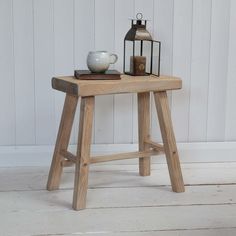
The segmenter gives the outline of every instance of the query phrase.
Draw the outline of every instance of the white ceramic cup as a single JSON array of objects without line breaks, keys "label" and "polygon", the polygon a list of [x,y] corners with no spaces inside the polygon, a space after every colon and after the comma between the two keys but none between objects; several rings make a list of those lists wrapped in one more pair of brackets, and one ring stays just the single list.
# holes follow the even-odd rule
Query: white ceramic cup
[{"label": "white ceramic cup", "polygon": [[118,57],[116,54],[112,54],[107,52],[108,51],[92,51],[94,52],[89,52],[87,58],[87,65],[90,71],[96,73],[103,73],[109,68],[110,64],[114,64],[117,61]]}]

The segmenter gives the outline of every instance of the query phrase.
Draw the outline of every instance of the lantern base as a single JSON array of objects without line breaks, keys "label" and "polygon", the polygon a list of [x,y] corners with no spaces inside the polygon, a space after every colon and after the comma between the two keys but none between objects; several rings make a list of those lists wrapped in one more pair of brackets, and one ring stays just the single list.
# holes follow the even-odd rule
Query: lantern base
[{"label": "lantern base", "polygon": [[144,75],[139,75],[132,73],[128,72],[124,72],[124,74],[132,76],[138,76],[136,77],[141,76],[148,76],[152,75],[158,77],[160,77],[160,75],[156,74],[148,73],[142,74]]}]

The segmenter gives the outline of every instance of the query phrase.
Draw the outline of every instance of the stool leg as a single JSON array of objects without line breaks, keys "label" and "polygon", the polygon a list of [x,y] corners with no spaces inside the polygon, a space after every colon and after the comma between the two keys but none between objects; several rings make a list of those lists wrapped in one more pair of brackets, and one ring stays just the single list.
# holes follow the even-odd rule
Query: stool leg
[{"label": "stool leg", "polygon": [[[138,123],[139,143],[139,151],[142,151],[149,150],[149,144],[145,143],[145,141],[149,138],[150,126],[150,95],[149,91],[144,93],[138,93]],[[144,158],[139,158],[139,174],[142,176],[149,176],[151,171],[150,170],[151,163],[150,159],[152,159],[150,157],[146,157]]]},{"label": "stool leg", "polygon": [[172,190],[175,192],[184,192],[185,190],[181,170],[178,153],[172,124],[167,95],[165,90],[162,92],[154,92],[154,95],[157,112],[161,130],[165,153],[166,155],[169,172],[170,177],[172,186]]},{"label": "stool leg", "polygon": [[82,97],[81,103],[80,114],[79,134],[78,139],[78,144],[77,155],[76,166],[74,186],[73,203],[73,209],[78,210],[86,208],[86,199],[88,183],[89,162],[90,160],[90,149],[92,133],[93,116],[94,108],[94,97]]},{"label": "stool leg", "polygon": [[62,162],[63,158],[60,154],[61,150],[67,150],[69,142],[71,130],[77,105],[78,99],[78,97],[72,96],[68,94],[66,94],[63,111],[62,113],[61,120],[57,136],[57,139],[55,147],[52,161],[48,178],[47,186],[47,190],[54,190],[59,188],[60,180],[62,172],[62,165],[61,160]]}]

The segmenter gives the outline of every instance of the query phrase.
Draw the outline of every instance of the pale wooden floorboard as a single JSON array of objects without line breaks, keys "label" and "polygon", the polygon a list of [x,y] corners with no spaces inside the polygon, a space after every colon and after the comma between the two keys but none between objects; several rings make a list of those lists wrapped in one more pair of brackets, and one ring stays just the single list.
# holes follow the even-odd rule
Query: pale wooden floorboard
[{"label": "pale wooden floorboard", "polygon": [[[114,208],[137,207],[166,206],[202,205],[232,204],[236,204],[236,185],[218,185],[214,186],[186,186],[186,193],[173,193],[169,187],[148,187],[116,188],[107,188],[89,189],[87,199],[87,208]],[[71,210],[72,190],[61,190],[49,192],[45,190],[37,190],[35,191],[22,191],[0,192],[0,200],[1,212],[24,211],[46,211]]]},{"label": "pale wooden floorboard", "polygon": [[169,184],[169,178],[166,164],[154,164],[151,177],[139,177],[137,165],[95,165],[91,167],[90,176],[90,187],[88,194],[87,209],[79,212],[71,210],[73,178],[74,168],[66,168],[62,180],[62,189],[57,191],[49,192],[45,190],[48,168],[39,167],[15,168],[0,168],[0,235],[9,236],[34,236],[38,235],[43,236],[66,236],[79,235],[146,236],[150,235],[171,236],[194,236],[203,235],[207,236],[236,235],[236,163],[190,163],[182,165],[186,185],[186,193],[173,193]]},{"label": "pale wooden floorboard", "polygon": [[[170,182],[167,167],[165,164],[153,164],[151,176],[143,177],[139,176],[138,171],[138,165],[103,165],[91,166],[89,176],[89,188],[103,188],[107,187],[111,188],[120,187],[145,187],[170,185]],[[192,164],[182,164],[182,168],[185,185],[206,185],[229,184],[236,183],[236,163],[194,163]],[[48,170],[46,168],[26,167],[28,168],[0,168],[0,191],[23,190],[44,190],[47,179]],[[74,172],[74,168],[70,168],[65,171],[62,178],[61,189],[71,189],[73,186]]]},{"label": "pale wooden floorboard", "polygon": [[[166,231],[157,231],[139,232],[124,232],[112,233],[113,236],[232,236],[236,235],[236,230],[235,228],[232,228],[228,229],[215,229],[195,230],[186,230]],[[105,236],[111,235],[109,232],[107,233],[89,233],[85,234],[83,233],[83,235],[88,235]],[[61,236],[75,236],[75,234],[64,234]],[[50,235],[51,236],[58,236],[58,233],[57,235],[53,234],[55,235]],[[42,236],[49,236],[49,235],[39,235]],[[82,234],[76,234],[78,235],[82,235]]]},{"label": "pale wooden floorboard", "polygon": [[236,227],[236,205],[216,205],[212,206],[208,205],[200,206],[176,206],[154,207],[128,208],[120,208],[92,209],[88,209],[78,212],[71,210],[65,210],[38,212],[31,211],[29,212],[6,212],[1,218],[1,230],[4,236],[12,235],[23,236],[37,234],[56,234],[84,232],[102,232],[137,231],[170,230],[212,228],[219,228]]}]

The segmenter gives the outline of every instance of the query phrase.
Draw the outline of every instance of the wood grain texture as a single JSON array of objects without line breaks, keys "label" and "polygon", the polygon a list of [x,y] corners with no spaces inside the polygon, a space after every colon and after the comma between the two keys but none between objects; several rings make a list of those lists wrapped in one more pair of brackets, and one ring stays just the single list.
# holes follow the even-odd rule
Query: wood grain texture
[{"label": "wood grain texture", "polygon": [[[166,186],[166,191],[171,191],[170,180],[168,176],[168,170],[167,165],[162,163],[152,164],[152,175],[144,178],[138,176],[136,159],[135,162],[130,162],[125,166],[123,161],[121,162],[117,162],[102,164],[95,164],[90,166],[89,188],[115,188],[122,187],[126,188],[139,187],[143,187],[147,186],[158,189],[162,186]],[[235,174],[236,162],[222,163],[182,163],[182,169],[185,179],[185,185],[228,185],[236,182],[236,176]],[[49,192],[45,190],[45,182],[47,181],[48,173],[48,167],[31,167],[1,168],[1,176],[0,181],[1,191],[10,191],[17,190],[21,191],[30,190],[43,190],[49,194],[51,194],[56,191]],[[73,189],[74,168],[65,168],[62,178],[62,181],[60,187],[61,190],[69,189]],[[68,207],[71,208],[71,199],[68,199]],[[29,178],[33,174],[33,179]]]},{"label": "wood grain texture", "polygon": [[[93,115],[95,98],[94,96],[84,96],[81,101],[79,130],[77,152],[76,156],[67,151],[71,129],[78,98],[76,95],[66,95],[65,108],[63,111],[62,119],[57,142],[49,176],[48,190],[58,188],[61,173],[63,165],[61,160],[64,158],[68,159],[66,166],[70,162],[76,162],[76,166],[74,186],[73,205],[73,209],[78,210],[86,208],[86,199],[88,184],[89,163],[105,162],[113,160],[128,159],[135,157],[139,157],[139,173],[142,177],[150,175],[151,164],[150,156],[153,154],[158,154],[161,146],[154,143],[154,147],[157,147],[157,151],[150,150],[150,145],[148,141],[150,138],[150,91],[155,90],[154,94],[158,113],[159,120],[161,127],[164,144],[164,149],[167,159],[171,180],[173,190],[177,192],[183,192],[184,188],[178,156],[170,115],[166,91],[158,93],[157,91],[163,90],[160,83],[164,81],[170,90],[176,85],[176,80],[181,87],[181,79],[163,77],[159,78],[154,76],[135,77],[127,76],[123,76],[119,82],[115,80],[102,80],[101,83],[106,87],[107,85],[120,86],[119,92],[123,93],[128,84],[133,85],[133,89],[129,92],[136,92],[138,83],[144,86],[142,88],[143,93],[137,93],[138,99],[138,122],[139,144],[139,152],[133,153],[128,153],[109,155],[92,158],[90,162],[90,151],[92,132]],[[90,95],[97,95],[94,91],[95,86],[98,86],[100,81],[94,80],[77,80],[73,77],[66,77],[67,84],[90,85],[90,90],[87,90]],[[70,101],[66,99],[71,97],[76,100],[76,105],[71,100],[74,111],[71,121],[68,117],[64,117],[65,113],[69,116],[69,112],[66,113],[66,109],[69,105]],[[153,87],[147,86],[147,81],[153,81],[154,86],[159,80],[159,86]],[[62,125],[68,124],[70,133],[66,133],[66,129]],[[52,78],[53,88],[55,88],[55,81],[60,79]],[[63,141],[62,130],[66,135]],[[83,91],[81,87],[76,91]],[[65,77],[60,80],[65,82]],[[52,179],[56,181],[52,184]],[[106,89],[104,93],[106,94]]]},{"label": "wood grain texture", "polygon": [[[205,236],[221,236],[223,235],[228,236],[232,236],[236,234],[236,229],[235,227],[231,227],[229,228],[217,228],[211,229],[213,228],[201,229],[195,229],[175,230],[148,230],[144,232],[140,231],[140,232],[135,231],[123,232],[115,232],[109,231],[109,235],[110,236],[157,236],[155,235],[162,236],[190,236],[188,235],[195,236],[200,236],[198,235]],[[96,232],[96,236],[107,236],[108,234],[107,232]],[[74,233],[70,234],[70,233],[66,234],[63,234],[63,236],[74,236]],[[40,236],[48,236],[46,235],[48,234],[44,235],[44,234]],[[91,234],[89,231],[87,234]]]},{"label": "wood grain texture", "polygon": [[[71,183],[70,179],[74,173],[74,169],[67,169],[63,184],[67,189],[49,192],[42,189],[42,184],[46,178],[47,167],[13,168],[1,168],[0,184],[1,188],[0,196],[1,208],[0,216],[1,220],[1,232],[4,236],[47,235],[88,235],[92,234],[106,236],[153,236],[157,235],[166,236],[187,236],[191,235],[218,236],[224,235],[229,236],[235,235],[235,205],[236,201],[235,174],[235,163],[204,163],[199,164],[190,164],[182,165],[191,186],[186,186],[186,194],[175,194],[171,192],[169,186],[157,186],[158,181],[168,183],[168,178],[166,174],[166,165],[156,165],[152,177],[142,178],[137,176],[137,165],[121,165],[116,170],[114,165],[93,165],[91,174],[93,177],[90,182],[91,187],[88,191],[88,209],[79,213],[70,210],[70,200],[72,193]],[[149,185],[147,178],[153,179],[153,185]],[[202,185],[210,182],[210,179],[216,185]],[[107,182],[101,188],[99,181]],[[133,178],[132,185],[126,185]],[[222,180],[223,185],[219,185],[219,180]],[[23,191],[19,191],[20,184]],[[49,224],[52,218],[54,223]],[[117,187],[122,185],[127,187]]]},{"label": "wood grain texture", "polygon": [[149,144],[151,148],[152,148],[158,151],[163,152],[164,152],[164,146],[161,144],[155,142],[151,140],[147,139],[146,141],[145,139],[145,143]]},{"label": "wood grain texture", "polygon": [[63,111],[62,113],[61,120],[58,132],[57,139],[54,151],[53,157],[49,174],[48,178],[47,189],[50,190],[54,190],[59,188],[60,180],[62,172],[62,167],[61,162],[63,158],[64,157],[60,154],[61,150],[67,150],[69,142],[71,131],[77,104],[78,100],[78,97],[73,96],[69,95],[66,95]]},{"label": "wood grain texture", "polygon": [[[58,234],[59,228],[62,235],[68,232],[72,232],[76,234],[88,235],[92,232],[106,232],[110,235],[116,232],[149,231],[147,230],[158,231],[189,229],[205,229],[210,227],[217,228],[226,228],[235,227],[235,217],[236,205],[206,205],[202,206],[178,206],[178,210],[176,210],[176,206],[158,207],[126,208],[118,208],[114,210],[113,208],[103,209],[88,209],[80,213],[76,213],[70,210],[50,211],[27,212],[6,212],[3,217],[1,231],[4,232],[9,232],[7,236],[14,235],[22,236],[35,234],[36,231],[38,235],[49,234]],[[59,222],[56,224],[48,224],[49,219],[53,219],[53,222]],[[16,227],[10,227],[13,223]]]},{"label": "wood grain texture", "polygon": [[[142,170],[142,173],[146,173],[150,173],[150,160],[150,156],[159,154],[159,152],[154,150],[143,150],[145,151],[134,152],[122,153],[107,155],[99,156],[95,156],[91,157],[90,163],[95,163],[111,161],[120,160],[130,159],[137,158],[141,159],[140,169]],[[145,159],[149,159],[149,160],[145,161]],[[141,175],[145,176],[143,174]],[[151,174],[146,174],[149,175]],[[148,171],[149,169],[149,172]]]},{"label": "wood grain texture", "polygon": [[[159,186],[158,188],[150,186],[136,187],[129,188],[125,187],[102,188],[98,187],[88,189],[87,202],[87,209],[108,208],[115,208],[142,207],[147,206],[151,207],[176,206],[206,205],[229,204],[236,204],[236,189],[233,184],[229,185],[214,185],[186,186],[186,192],[183,194],[175,194],[171,191],[168,191],[166,186]],[[1,205],[1,214],[4,212],[9,212],[14,209],[16,211],[25,211],[29,212],[34,208],[34,212],[41,211],[49,211],[68,210],[68,206],[63,204],[49,204],[51,203],[55,203],[55,199],[61,202],[69,202],[71,196],[73,191],[72,189],[65,189],[58,191],[48,192],[40,189],[36,190],[18,191],[1,191],[0,193],[1,201],[5,203]],[[30,173],[31,179],[34,179],[38,173],[38,168],[35,173]],[[23,172],[17,172],[18,174]],[[99,176],[98,171],[97,174]]]},{"label": "wood grain texture", "polygon": [[168,100],[166,92],[155,92],[154,95],[156,106],[158,116],[163,140],[165,153],[167,161],[170,177],[173,191],[178,192],[184,192],[184,186],[179,159],[178,152],[175,139],[171,118],[169,107]]},{"label": "wood grain texture", "polygon": [[86,208],[86,201],[88,182],[89,163],[90,155],[90,149],[92,133],[92,128],[94,108],[94,97],[82,97],[80,111],[80,116],[79,131],[78,140],[77,155],[74,186],[73,203],[73,209],[78,210]]},{"label": "wood grain texture", "polygon": [[[160,154],[159,149],[160,149],[158,145],[158,150],[150,150],[139,152],[141,151],[136,152],[132,152],[122,153],[112,154],[95,156],[91,156],[90,159],[86,164],[90,164],[104,162],[121,160],[125,160],[130,159],[142,157],[145,158],[149,157],[152,155],[156,155]],[[69,162],[72,162],[72,164],[76,162],[76,156],[73,154],[71,152],[62,150],[60,153],[64,158],[68,159],[68,163],[66,159],[65,161],[65,165],[70,164]],[[155,147],[157,147],[156,144]]]},{"label": "wood grain texture", "polygon": [[[150,92],[145,92],[147,93],[138,93],[138,124],[139,144],[139,150],[140,152],[149,150],[150,147],[148,143],[144,142],[150,137]],[[151,158],[149,157],[147,158],[139,158],[139,174],[142,176],[149,176],[151,173]]]},{"label": "wood grain texture", "polygon": [[130,93],[142,92],[153,91],[160,91],[180,89],[182,85],[181,79],[177,78],[178,77],[164,76],[159,77],[153,76],[133,76],[121,75],[122,79],[117,81],[116,80],[112,81],[111,80],[107,81],[106,80],[92,81],[78,80],[71,76],[52,78],[52,87],[57,90],[78,96],[89,96],[109,94]]}]

